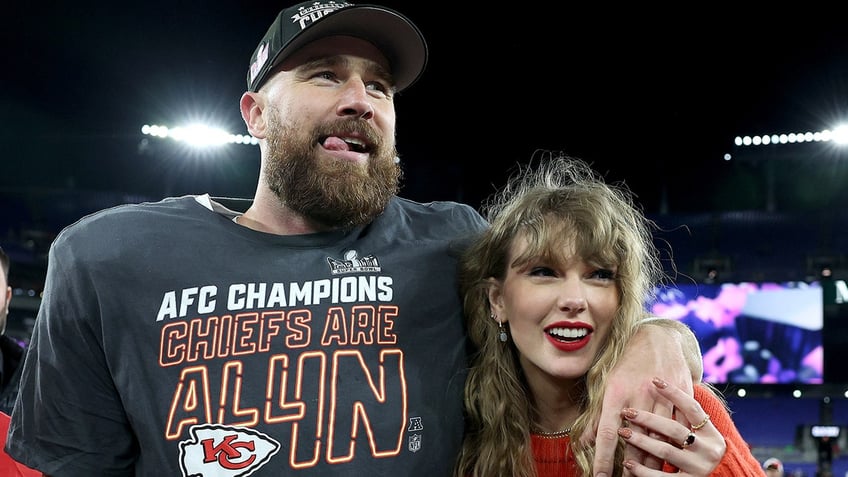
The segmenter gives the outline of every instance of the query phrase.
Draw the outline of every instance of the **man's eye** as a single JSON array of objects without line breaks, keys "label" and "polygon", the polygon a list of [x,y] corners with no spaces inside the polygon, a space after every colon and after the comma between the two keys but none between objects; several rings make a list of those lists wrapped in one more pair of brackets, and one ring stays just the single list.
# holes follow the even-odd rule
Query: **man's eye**
[{"label": "man's eye", "polygon": [[336,76],[333,72],[329,71],[322,71],[317,73],[313,76],[313,77],[322,79],[330,81],[335,80]]},{"label": "man's eye", "polygon": [[386,94],[392,89],[387,85],[381,82],[377,81],[373,81],[368,83],[366,87],[370,90],[377,91]]}]

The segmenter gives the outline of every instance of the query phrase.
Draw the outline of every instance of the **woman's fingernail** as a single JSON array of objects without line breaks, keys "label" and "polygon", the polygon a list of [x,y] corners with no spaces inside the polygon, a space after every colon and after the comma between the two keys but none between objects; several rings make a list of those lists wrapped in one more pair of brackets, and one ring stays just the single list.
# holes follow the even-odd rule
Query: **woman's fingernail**
[{"label": "woman's fingernail", "polygon": [[623,416],[627,419],[633,419],[637,417],[638,413],[637,409],[631,408],[624,408],[622,412]]},{"label": "woman's fingernail", "polygon": [[633,461],[629,460],[627,460],[623,462],[624,467],[628,469],[633,469],[635,465]]},{"label": "woman's fingernail", "polygon": [[622,438],[628,439],[632,437],[632,430],[628,428],[619,428],[618,433]]},{"label": "woman's fingernail", "polygon": [[666,388],[668,385],[665,381],[657,377],[654,377],[652,381],[655,386],[662,389]]}]

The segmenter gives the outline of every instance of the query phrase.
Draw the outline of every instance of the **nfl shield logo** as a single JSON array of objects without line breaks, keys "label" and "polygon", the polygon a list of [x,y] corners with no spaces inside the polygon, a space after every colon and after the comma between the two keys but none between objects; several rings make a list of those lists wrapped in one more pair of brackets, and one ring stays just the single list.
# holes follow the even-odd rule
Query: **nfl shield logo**
[{"label": "nfl shield logo", "polygon": [[409,451],[414,452],[418,452],[421,448],[421,439],[422,439],[420,434],[415,434],[410,436],[409,435],[408,443],[408,447]]}]

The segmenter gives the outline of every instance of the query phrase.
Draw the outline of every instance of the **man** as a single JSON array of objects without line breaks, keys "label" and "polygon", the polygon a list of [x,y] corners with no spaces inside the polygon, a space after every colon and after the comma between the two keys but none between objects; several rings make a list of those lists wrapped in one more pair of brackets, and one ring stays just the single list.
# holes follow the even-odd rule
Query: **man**
[{"label": "man", "polygon": [[[9,284],[10,258],[0,246],[0,288],[3,297],[0,303],[0,446],[4,446],[9,423],[9,417],[15,402],[19,390],[18,382],[20,377],[25,348],[24,344],[6,335],[5,333],[12,294],[12,289]],[[0,475],[7,477],[36,477],[42,475],[13,460],[4,452],[0,449]]]},{"label": "man", "polygon": [[10,258],[0,246],[0,286],[2,292],[2,301],[0,301],[0,412],[10,414],[18,392],[18,382],[20,378],[21,366],[19,366],[23,359],[25,348],[23,343],[5,334],[10,304],[12,296],[12,289],[9,284]]},{"label": "man", "polygon": [[[88,216],[61,232],[51,247],[45,293],[33,337],[6,449],[15,459],[54,477],[104,475],[258,476],[273,475],[449,475],[463,434],[462,391],[467,363],[463,325],[455,275],[457,252],[466,239],[487,225],[470,206],[449,202],[419,204],[396,196],[401,175],[395,148],[395,94],[413,84],[425,69],[427,46],[417,27],[401,14],[378,6],[310,1],[282,10],[252,55],[240,111],[250,133],[260,141],[261,171],[252,205],[240,214],[205,196],[170,198],[154,203],[121,206]],[[651,406],[654,400],[641,392],[655,374],[649,353],[633,353],[637,375],[625,369],[599,428],[599,454],[610,463],[622,406]]]}]

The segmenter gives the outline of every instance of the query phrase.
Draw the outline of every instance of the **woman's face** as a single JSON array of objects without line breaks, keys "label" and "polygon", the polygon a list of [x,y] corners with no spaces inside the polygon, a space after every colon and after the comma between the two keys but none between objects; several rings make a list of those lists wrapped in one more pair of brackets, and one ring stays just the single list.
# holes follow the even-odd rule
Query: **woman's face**
[{"label": "woman's face", "polygon": [[503,282],[493,282],[489,290],[489,298],[497,318],[508,323],[512,339],[520,354],[521,364],[531,385],[535,379],[575,380],[581,378],[593,364],[598,351],[605,341],[611,327],[620,299],[615,270],[604,269],[587,263],[566,249],[554,260],[534,259],[523,265],[514,265],[514,257],[519,256],[527,246],[526,241],[520,237],[513,241],[510,251],[509,267]]}]

